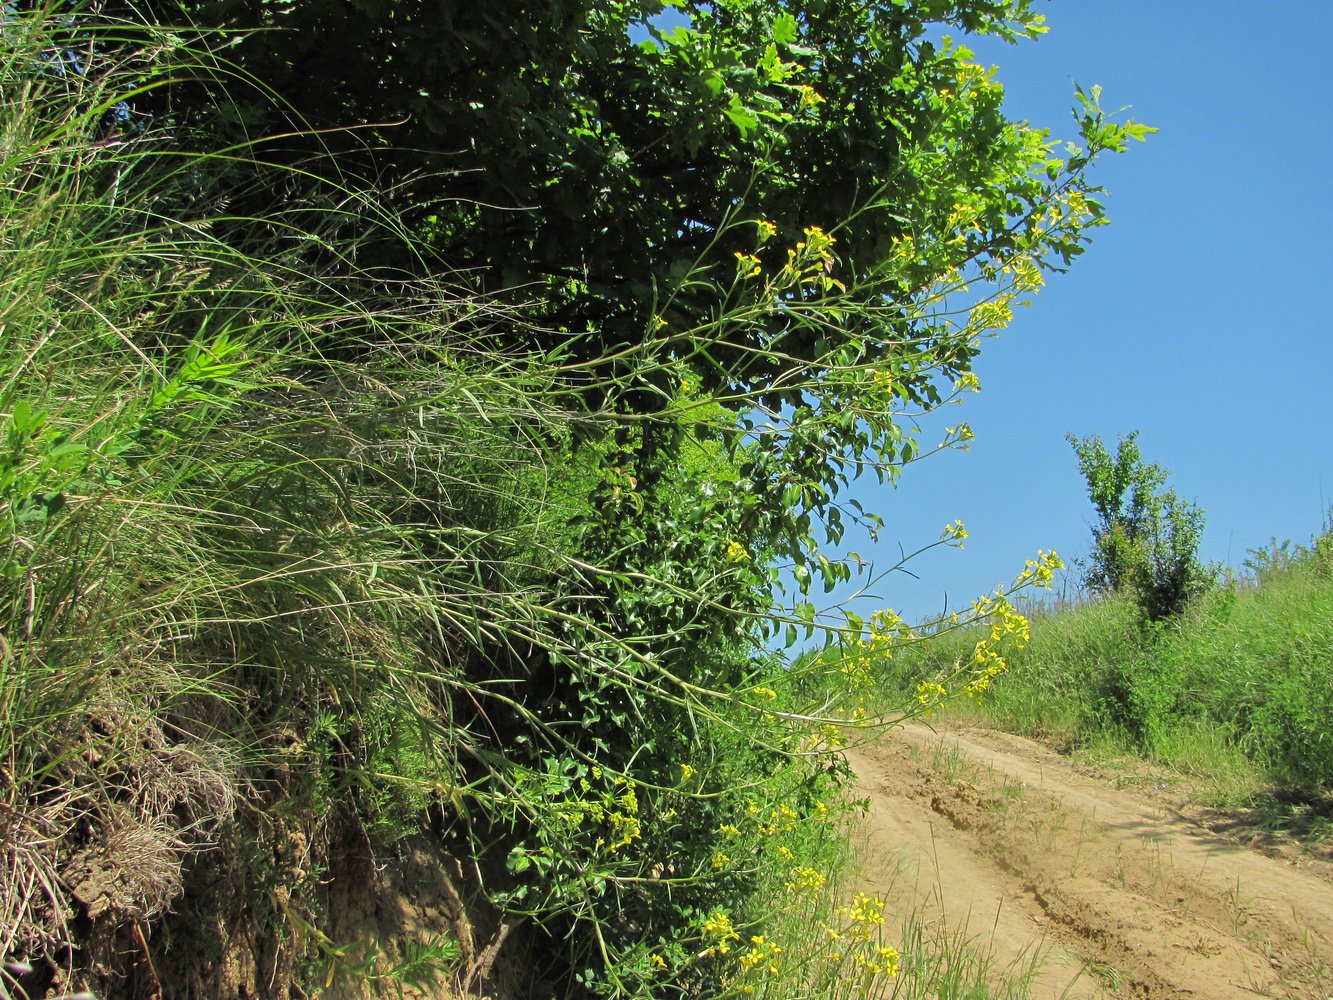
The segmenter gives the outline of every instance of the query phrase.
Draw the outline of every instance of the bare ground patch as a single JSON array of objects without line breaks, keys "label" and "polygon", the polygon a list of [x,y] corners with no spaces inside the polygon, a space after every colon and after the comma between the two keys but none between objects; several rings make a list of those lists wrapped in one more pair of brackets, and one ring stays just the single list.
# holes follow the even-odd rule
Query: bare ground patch
[{"label": "bare ground patch", "polygon": [[1327,1000],[1333,993],[1333,865],[1322,855],[1226,835],[1226,819],[1178,804],[1160,783],[1120,788],[1041,745],[1019,737],[972,728],[939,733],[911,724],[847,753],[871,802],[866,824],[865,887],[882,890],[905,870],[917,882],[916,904],[951,926],[966,925],[968,935],[993,954],[993,967],[1019,976],[1041,955],[1041,968],[1026,985],[1032,997],[1210,998],[1261,997]]}]

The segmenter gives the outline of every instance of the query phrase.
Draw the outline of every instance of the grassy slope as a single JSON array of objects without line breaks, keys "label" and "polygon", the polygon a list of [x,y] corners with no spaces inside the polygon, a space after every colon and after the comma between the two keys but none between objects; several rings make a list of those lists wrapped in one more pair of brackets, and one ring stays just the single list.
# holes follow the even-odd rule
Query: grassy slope
[{"label": "grassy slope", "polygon": [[[1326,794],[1333,778],[1333,668],[1330,664],[1330,629],[1333,625],[1333,571],[1326,535],[1309,550],[1270,563],[1255,579],[1205,595],[1177,621],[1153,629],[1142,625],[1132,601],[1112,597],[1033,615],[1031,643],[1008,656],[1012,672],[997,682],[985,699],[966,709],[997,725],[1065,745],[1099,742],[1143,753],[1183,770],[1212,776],[1223,794],[1263,782],[1304,794]],[[962,631],[938,637],[900,658],[892,667],[893,682],[901,687],[970,655],[973,638]]]}]

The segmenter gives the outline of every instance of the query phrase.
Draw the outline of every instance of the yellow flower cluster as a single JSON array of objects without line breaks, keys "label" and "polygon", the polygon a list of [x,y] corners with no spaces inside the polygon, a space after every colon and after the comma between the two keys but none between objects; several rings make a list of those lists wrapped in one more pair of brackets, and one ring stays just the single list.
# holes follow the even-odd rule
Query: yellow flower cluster
[{"label": "yellow flower cluster", "polygon": [[812,108],[826,102],[826,98],[815,90],[812,86],[804,85],[799,88],[800,96],[800,105],[803,109],[808,108]]},{"label": "yellow flower cluster", "polygon": [[837,239],[818,227],[807,227],[804,231],[805,239],[797,242],[794,248],[788,250],[788,261],[778,278],[778,289],[794,287],[811,287],[827,294],[834,289],[845,291],[845,285],[830,276],[837,262],[832,248]]},{"label": "yellow flower cluster", "polygon": [[772,976],[778,975],[779,971],[777,963],[782,950],[778,945],[765,939],[762,935],[751,936],[751,949],[737,957],[743,971],[747,972],[759,965],[767,963],[767,971]]},{"label": "yellow flower cluster", "polygon": [[[979,599],[973,603],[973,613],[980,618],[989,618],[991,623],[989,633],[976,643],[968,668],[970,676],[964,689],[969,698],[979,697],[985,693],[994,679],[1008,670],[1008,665],[1000,651],[1004,644],[1010,644],[1016,648],[1022,648],[1030,640],[1030,626],[1027,618],[1016,610],[1000,588],[994,595]],[[1020,582],[1031,582],[1041,575],[1049,575],[1059,561],[1057,555],[1042,552],[1038,561],[1032,561],[1019,578]]]},{"label": "yellow flower cluster", "polygon": [[892,946],[880,945],[875,948],[874,958],[863,954],[858,954],[856,960],[859,966],[871,972],[893,978],[899,974],[900,968],[900,953]]},{"label": "yellow flower cluster", "polygon": [[961,423],[955,426],[945,428],[946,434],[949,440],[945,443],[952,445],[960,445],[962,450],[967,450],[967,446],[975,437],[974,433],[967,423]]},{"label": "yellow flower cluster", "polygon": [[960,519],[956,519],[955,521],[947,525],[941,535],[941,540],[947,541],[953,543],[957,542],[957,547],[961,548],[963,541],[970,536],[964,524]]},{"label": "yellow flower cluster", "polygon": [[750,554],[743,544],[737,540],[733,539],[728,542],[726,550],[726,555],[727,559],[734,562],[738,562],[750,559]]},{"label": "yellow flower cluster", "polygon": [[[843,922],[840,928],[824,924],[824,932],[827,938],[837,949],[831,954],[834,961],[842,962],[844,946],[857,952],[857,964],[865,968],[872,968],[876,971],[896,975],[898,953],[896,949],[880,946],[875,949],[875,958],[867,958],[864,951],[872,940],[876,940],[881,932],[885,922],[884,916],[885,902],[864,893],[858,893],[850,906],[839,907],[834,912]],[[895,971],[888,971],[891,966]]]},{"label": "yellow flower cluster", "polygon": [[955,391],[979,392],[981,387],[978,376],[973,372],[964,372],[953,383]]},{"label": "yellow flower cluster", "polygon": [[1044,277],[1038,264],[1030,258],[1025,257],[1003,268],[1004,272],[1012,275],[1013,287],[1021,292],[1035,292],[1044,286]]},{"label": "yellow flower cluster", "polygon": [[1092,209],[1083,191],[1073,190],[1067,193],[1063,200],[1066,207],[1068,216],[1077,221],[1083,221],[1093,216]]},{"label": "yellow flower cluster", "polygon": [[851,921],[853,934],[868,934],[867,928],[875,928],[884,924],[885,901],[870,896],[863,892],[857,894],[849,908],[841,908],[838,912]]},{"label": "yellow flower cluster", "polygon": [[731,942],[741,940],[733,925],[729,916],[720,910],[714,912],[706,918],[702,928],[704,939],[709,946],[707,950],[709,954],[728,954],[731,949]]},{"label": "yellow flower cluster", "polygon": [[762,267],[759,258],[755,255],[738,251],[734,255],[737,261],[736,274],[739,279],[746,280],[756,277],[762,273]]},{"label": "yellow flower cluster", "polygon": [[941,683],[937,681],[923,681],[917,684],[916,697],[917,702],[927,710],[925,714],[929,715],[932,710],[947,699],[949,695],[948,689]]},{"label": "yellow flower cluster", "polygon": [[793,869],[790,880],[784,883],[787,890],[794,893],[804,893],[816,896],[823,888],[827,880],[826,876],[815,869],[807,866],[800,866]]},{"label": "yellow flower cluster", "polygon": [[636,794],[632,786],[625,782],[621,793],[614,800],[621,808],[607,812],[606,819],[610,829],[609,852],[613,853],[642,837],[642,831],[638,816],[639,806]]},{"label": "yellow flower cluster", "polygon": [[849,688],[855,691],[870,687],[872,683],[872,669],[874,662],[872,644],[858,639],[854,647],[857,651],[857,655],[843,657],[839,666],[839,670]]},{"label": "yellow flower cluster", "polygon": [[1013,316],[1012,304],[1014,296],[1006,293],[997,296],[991,300],[979,303],[972,309],[968,326],[972,332],[979,333],[986,331],[1004,329],[1012,322]]},{"label": "yellow flower cluster", "polygon": [[783,833],[790,832],[795,829],[800,817],[792,808],[785,804],[781,804],[776,809],[770,810],[765,819],[758,826],[758,831],[761,836],[768,837]]},{"label": "yellow flower cluster", "polygon": [[[642,828],[639,816],[640,807],[636,790],[628,778],[618,777],[612,787],[598,789],[584,776],[578,783],[579,794],[551,801],[552,816],[567,828],[570,835],[585,834],[595,836],[594,847],[612,854],[642,837]],[[589,773],[594,780],[601,781],[604,775],[600,768],[592,767]]]},{"label": "yellow flower cluster", "polygon": [[1047,552],[1041,549],[1036,560],[1027,560],[1025,568],[1017,579],[1019,584],[1033,584],[1047,589],[1051,585],[1055,571],[1066,566],[1055,551]]},{"label": "yellow flower cluster", "polygon": [[[850,715],[855,721],[867,717],[868,693],[874,686],[876,669],[886,661],[893,659],[895,647],[902,643],[916,641],[921,637],[894,610],[885,608],[872,615],[863,632],[843,639],[842,644],[843,653],[837,664],[846,689],[854,694]],[[830,750],[841,746],[841,741],[830,736],[827,742]]]},{"label": "yellow flower cluster", "polygon": [[[981,64],[969,62],[958,62],[955,74],[956,89],[960,94],[969,91],[993,95],[1003,94],[1003,86],[994,80],[994,67],[988,69]],[[964,55],[964,50],[960,48],[960,55]]]}]

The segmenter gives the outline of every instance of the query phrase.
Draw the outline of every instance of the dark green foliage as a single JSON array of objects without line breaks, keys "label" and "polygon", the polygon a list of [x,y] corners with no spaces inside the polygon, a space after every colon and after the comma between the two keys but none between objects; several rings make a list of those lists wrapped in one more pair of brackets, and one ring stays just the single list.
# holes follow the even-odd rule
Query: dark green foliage
[{"label": "dark green foliage", "polygon": [[[738,251],[751,251],[750,233],[726,222],[761,215],[776,225],[776,240],[760,256],[773,267],[808,226],[839,226],[839,278],[869,297],[889,296],[898,307],[842,331],[806,327],[777,312],[737,337],[672,350],[696,357],[702,387],[761,393],[772,404],[804,397],[789,381],[794,366],[821,361],[828,335],[859,337],[872,360],[892,355],[892,342],[940,343],[943,331],[912,317],[905,302],[938,276],[940,261],[923,259],[906,273],[885,266],[896,238],[945,223],[959,199],[972,199],[979,214],[952,251],[956,265],[1000,266],[1024,244],[1061,170],[1014,170],[1025,140],[1003,113],[999,88],[952,109],[939,95],[957,87],[958,51],[925,38],[938,28],[1025,37],[1041,29],[1028,3],[868,4],[819,0],[783,5],[745,1],[671,4],[691,25],[661,32],[651,22],[665,7],[655,0],[464,5],[420,2],[240,3],[230,0],[151,4],[167,23],[185,17],[241,35],[226,58],[280,97],[279,102],[184,85],[168,97],[183,130],[210,146],[274,134],[257,148],[261,157],[375,185],[410,217],[431,249],[424,261],[408,261],[390,247],[372,266],[425,267],[479,275],[486,291],[510,291],[530,305],[533,324],[522,335],[588,360],[642,340],[655,312],[679,332],[716,318]],[[669,384],[659,376],[622,366],[614,393],[635,411],[654,410]],[[946,377],[967,369],[976,345],[951,341],[937,358]],[[1077,232],[1050,232],[1050,251],[1065,263],[1082,249]],[[252,195],[261,208],[287,180],[260,172]],[[1070,162],[1075,167],[1124,136],[1105,132]],[[901,387],[916,403],[931,397],[926,383],[908,378]]]},{"label": "dark green foliage", "polygon": [[1133,432],[1120,440],[1114,458],[1096,435],[1079,440],[1071,434],[1067,438],[1075,450],[1098,519],[1093,528],[1093,548],[1084,583],[1094,593],[1131,593],[1150,622],[1177,616],[1191,600],[1206,590],[1212,576],[1198,560],[1198,550],[1204,526],[1204,513],[1197,504],[1180,498],[1173,488],[1166,488],[1167,470],[1143,460]]}]

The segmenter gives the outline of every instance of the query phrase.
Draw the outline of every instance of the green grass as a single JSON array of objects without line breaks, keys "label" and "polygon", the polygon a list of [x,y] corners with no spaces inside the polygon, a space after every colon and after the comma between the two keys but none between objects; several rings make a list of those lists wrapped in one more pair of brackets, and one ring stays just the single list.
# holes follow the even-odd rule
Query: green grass
[{"label": "green grass", "polygon": [[[222,182],[262,149],[184,154],[167,134],[115,125],[108,109],[177,75],[220,71],[209,51],[131,24],[106,24],[85,75],[46,73],[42,56],[60,45],[52,23],[35,16],[6,21],[0,83],[7,97],[0,125],[0,762],[0,845],[7,877],[0,889],[0,954],[39,957],[72,975],[76,878],[67,860],[93,851],[109,874],[102,897],[84,901],[123,921],[160,919],[180,896],[195,856],[222,841],[261,858],[294,834],[316,843],[337,823],[358,825],[378,844],[421,826],[437,790],[461,788],[472,744],[455,718],[454,699],[476,683],[451,667],[476,646],[542,636],[529,590],[542,554],[544,453],[538,442],[545,376],[524,360],[490,359],[460,328],[480,302],[428,281],[396,281],[387,306],[384,276],[361,275],[352,263],[358,239],[409,239],[369,191],[301,186],[279,214],[263,220],[228,218]],[[253,871],[254,905],[275,936],[319,919],[318,883],[301,873],[285,912],[265,893],[288,875]],[[243,229],[253,235],[245,252],[229,238]],[[0,996],[22,988],[0,971]]]},{"label": "green grass", "polygon": [[[1142,623],[1132,600],[1113,597],[1088,601],[1054,610],[1037,609],[1031,616],[1031,642],[1008,655],[1010,669],[981,700],[952,705],[947,711],[970,715],[1005,729],[1107,759],[1127,752],[1146,756],[1187,776],[1216,802],[1253,801],[1263,787],[1318,803],[1329,793],[1333,768],[1333,673],[1328,635],[1333,624],[1333,573],[1325,535],[1307,550],[1233,586],[1219,588],[1198,599],[1179,619],[1155,626]],[[917,682],[968,658],[978,635],[961,629],[905,650],[884,672],[890,699]]]}]

